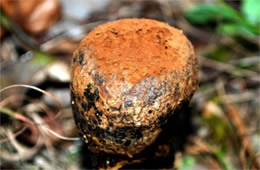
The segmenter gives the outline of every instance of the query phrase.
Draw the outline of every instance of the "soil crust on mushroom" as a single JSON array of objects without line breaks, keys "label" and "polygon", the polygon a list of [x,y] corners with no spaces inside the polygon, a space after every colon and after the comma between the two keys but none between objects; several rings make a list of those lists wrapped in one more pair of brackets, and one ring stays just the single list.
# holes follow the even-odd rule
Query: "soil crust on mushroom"
[{"label": "soil crust on mushroom", "polygon": [[120,80],[129,82],[135,84],[142,80],[146,77],[151,76],[157,77],[171,71],[174,65],[176,71],[177,70],[182,69],[193,52],[192,46],[183,34],[181,30],[170,27],[168,24],[148,19],[125,19],[105,24],[94,29],[82,42],[80,46],[80,49],[88,48],[88,54],[95,58],[101,75],[110,78],[117,72],[120,72],[117,76]]}]

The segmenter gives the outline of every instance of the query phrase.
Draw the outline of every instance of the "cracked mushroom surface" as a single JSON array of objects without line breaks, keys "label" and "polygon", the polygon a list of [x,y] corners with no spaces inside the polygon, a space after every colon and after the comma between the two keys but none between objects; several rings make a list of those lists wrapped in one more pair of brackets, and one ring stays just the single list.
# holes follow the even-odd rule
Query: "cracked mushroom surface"
[{"label": "cracked mushroom surface", "polygon": [[149,19],[122,19],[101,25],[92,30],[82,41],[74,54],[72,62],[71,79],[71,83],[70,87],[72,102],[72,107],[76,124],[79,129],[80,134],[92,152],[98,152],[102,151],[107,153],[127,155],[131,157],[133,155],[141,152],[148,146],[153,143],[162,130],[164,126],[175,111],[179,109],[183,103],[189,101],[198,86],[198,64],[192,45],[181,30],[172,27],[165,23]]}]

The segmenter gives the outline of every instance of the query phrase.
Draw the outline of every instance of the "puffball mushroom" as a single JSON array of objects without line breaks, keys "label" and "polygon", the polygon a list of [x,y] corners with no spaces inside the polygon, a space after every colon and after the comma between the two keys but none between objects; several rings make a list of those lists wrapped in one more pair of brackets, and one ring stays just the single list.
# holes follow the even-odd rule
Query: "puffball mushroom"
[{"label": "puffball mushroom", "polygon": [[88,145],[88,148],[93,152],[102,152],[132,156],[144,150],[147,146],[151,145],[163,129],[164,126],[174,113],[174,111],[180,108],[182,104],[190,100],[198,85],[198,68],[197,59],[194,53],[193,47],[189,40],[183,34],[181,30],[172,27],[165,23],[149,19],[122,19],[101,25],[92,30],[82,41],[73,56],[71,75],[72,80],[70,86],[74,118],[80,134]]}]

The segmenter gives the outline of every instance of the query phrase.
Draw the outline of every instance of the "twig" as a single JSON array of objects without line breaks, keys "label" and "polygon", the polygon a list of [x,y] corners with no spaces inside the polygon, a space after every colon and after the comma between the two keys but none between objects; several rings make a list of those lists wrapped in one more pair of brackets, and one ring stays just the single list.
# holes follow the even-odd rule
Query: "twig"
[{"label": "twig", "polygon": [[245,124],[244,124],[243,120],[240,115],[241,115],[234,105],[228,104],[229,99],[228,98],[226,95],[223,83],[220,82],[218,91],[220,96],[223,96],[223,103],[227,110],[227,115],[232,124],[234,125],[236,130],[237,130],[237,134],[241,142],[240,155],[240,159],[243,169],[246,169],[248,166],[249,161],[252,157],[253,158],[252,165],[250,168],[251,169],[259,169],[260,167],[256,160],[256,155],[253,150],[252,147],[251,143],[248,137],[248,131]]},{"label": "twig", "polygon": [[227,169],[227,167],[225,163],[221,160],[219,159],[215,153],[213,148],[200,138],[194,136],[189,139],[189,140],[192,144],[190,146],[186,147],[186,152],[193,155],[204,154],[208,154],[210,159],[210,162],[214,168],[215,169]]},{"label": "twig", "polygon": [[[246,92],[244,92],[237,94],[226,94],[226,96],[229,100],[225,102],[230,103],[235,103],[244,102],[248,101],[255,100],[255,96],[256,96],[254,92],[244,91]],[[221,100],[222,99],[226,97],[221,96]]]},{"label": "twig", "polygon": [[0,107],[0,113],[6,114],[7,115],[18,120],[20,120],[27,123],[32,125],[33,123],[31,120],[24,116],[20,113],[15,112],[7,108]]},{"label": "twig", "polygon": [[46,123],[53,121],[58,118],[61,114],[60,110],[61,108],[61,104],[59,100],[53,95],[52,94],[37,87],[29,85],[21,84],[17,84],[15,85],[11,85],[4,88],[0,90],[0,94],[1,93],[9,89],[19,87],[23,87],[32,89],[40,92],[46,95],[56,102],[58,106],[57,111],[57,113],[52,120],[51,120]]},{"label": "twig", "polygon": [[223,72],[227,72],[232,74],[235,75],[244,76],[248,76],[246,77],[252,80],[259,81],[260,81],[259,73],[249,70],[239,68],[235,66],[225,63],[219,62],[215,60],[210,59],[205,57],[200,56],[200,60],[201,64],[215,69]]},{"label": "twig", "polygon": [[[240,118],[240,113],[238,113],[238,111],[234,106],[230,104],[226,104],[226,107],[228,111],[228,115],[237,129],[238,130],[238,134],[241,140],[241,143],[242,147],[240,151],[240,155],[242,163],[244,169],[247,168],[247,164],[249,161],[250,157],[254,157],[255,154],[252,148],[252,146],[249,139],[248,140],[247,129],[241,117]],[[253,163],[250,169],[258,169],[260,168],[257,162],[253,161]]]},{"label": "twig", "polygon": [[32,116],[35,121],[39,126],[44,133],[45,135],[46,133],[49,137],[50,133],[51,135],[56,137],[60,139],[71,141],[76,141],[81,139],[78,137],[67,137],[59,134],[55,132],[49,128],[48,129],[48,125],[42,121],[38,115],[34,114]]},{"label": "twig", "polygon": [[15,138],[15,137],[12,131],[8,129],[7,128],[6,133],[7,135],[11,144],[14,146],[18,153],[11,153],[7,151],[6,151],[1,148],[0,151],[1,158],[11,161],[27,160],[29,159],[39,151],[42,146],[42,139],[40,136],[36,144],[31,148],[29,148],[20,144]]},{"label": "twig", "polygon": [[45,147],[46,145],[48,155],[49,155],[52,167],[53,169],[54,167],[54,158],[53,160],[54,156],[53,158],[54,154],[53,156],[54,152],[54,148],[51,142],[47,137],[47,135],[43,127],[46,126],[44,122],[42,120],[38,115],[33,113],[32,116],[33,120],[38,124],[41,126],[38,126],[38,128],[41,134],[45,140],[44,139]]},{"label": "twig", "polygon": [[9,30],[15,34],[17,38],[20,42],[23,45],[28,49],[35,50],[33,51],[37,51],[39,50],[39,46],[36,41],[26,34],[18,25],[5,15],[1,12],[0,18],[2,23],[1,26],[2,26],[6,29]]},{"label": "twig", "polygon": [[81,38],[89,31],[98,25],[102,24],[103,23],[107,21],[99,21],[97,22],[93,22],[82,25],[73,28],[67,29],[69,30],[57,36],[46,42],[42,44],[41,43],[40,49],[44,50],[42,51],[47,51],[55,44],[60,40],[65,37],[68,37],[72,39],[75,39],[75,37],[82,35]]},{"label": "twig", "polygon": [[73,141],[77,141],[81,139],[78,137],[69,137],[63,136],[57,133],[50,129],[46,126],[43,126],[43,129],[51,134],[56,137],[64,140]]},{"label": "twig", "polygon": [[24,95],[17,94],[19,95],[13,95],[9,96],[4,99],[2,99],[2,95],[0,99],[1,99],[0,103],[0,107],[4,107],[10,103],[12,102],[17,103],[20,101],[24,100]]},{"label": "twig", "polygon": [[[27,125],[25,126],[21,129],[14,133],[14,136],[15,138],[23,133],[28,127]],[[2,144],[9,141],[9,138],[8,137],[0,139],[0,144]]]}]

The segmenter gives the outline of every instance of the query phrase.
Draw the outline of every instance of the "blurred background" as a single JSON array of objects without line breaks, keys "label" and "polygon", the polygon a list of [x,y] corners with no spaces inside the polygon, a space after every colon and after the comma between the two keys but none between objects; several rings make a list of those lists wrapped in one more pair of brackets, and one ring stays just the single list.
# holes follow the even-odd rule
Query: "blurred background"
[{"label": "blurred background", "polygon": [[192,115],[192,133],[187,136],[188,140],[183,149],[175,153],[172,168],[184,170],[193,169],[260,169],[260,88],[259,84],[260,60],[259,56],[260,14],[260,0],[132,0],[0,0],[1,9],[0,46],[0,114],[0,167],[4,169],[67,169],[74,170],[87,168],[82,165],[81,142],[77,135],[70,105],[69,85],[70,79],[70,64],[73,53],[80,41],[91,29],[103,23],[121,18],[150,18],[165,22],[182,30],[192,43],[199,59],[200,69],[200,87],[195,94],[190,104],[190,111]]}]

